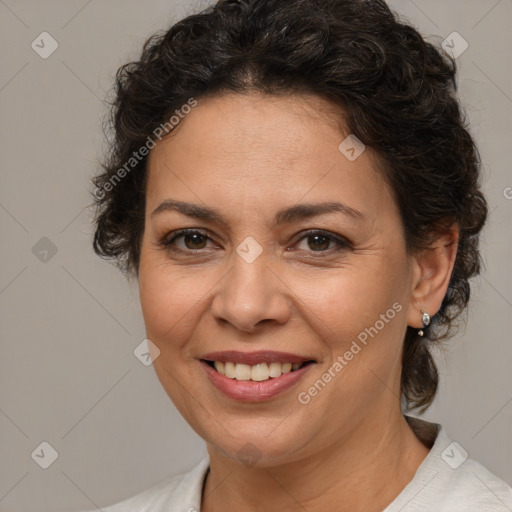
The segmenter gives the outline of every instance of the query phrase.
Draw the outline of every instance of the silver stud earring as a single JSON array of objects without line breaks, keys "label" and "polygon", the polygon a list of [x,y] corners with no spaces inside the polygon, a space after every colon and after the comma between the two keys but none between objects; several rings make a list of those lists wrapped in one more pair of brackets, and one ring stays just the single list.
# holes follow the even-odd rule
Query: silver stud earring
[{"label": "silver stud earring", "polygon": [[427,327],[430,323],[431,318],[429,314],[426,312],[422,310],[421,309],[422,317],[423,328],[418,331],[418,335],[420,336],[424,336],[424,332],[423,329]]}]

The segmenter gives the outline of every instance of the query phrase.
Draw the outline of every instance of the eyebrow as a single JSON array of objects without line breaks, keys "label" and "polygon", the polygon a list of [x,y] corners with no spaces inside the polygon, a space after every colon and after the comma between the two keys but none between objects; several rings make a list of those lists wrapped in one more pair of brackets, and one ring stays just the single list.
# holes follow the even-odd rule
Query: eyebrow
[{"label": "eyebrow", "polygon": [[[351,217],[357,220],[365,220],[364,214],[360,211],[342,203],[332,201],[321,203],[305,203],[296,205],[279,210],[274,217],[274,227],[278,225],[301,220],[333,212],[338,212]],[[186,216],[200,220],[209,221],[227,226],[228,222],[224,219],[220,213],[211,208],[192,203],[166,199],[151,213],[151,218],[163,212],[172,211],[176,211]]]}]

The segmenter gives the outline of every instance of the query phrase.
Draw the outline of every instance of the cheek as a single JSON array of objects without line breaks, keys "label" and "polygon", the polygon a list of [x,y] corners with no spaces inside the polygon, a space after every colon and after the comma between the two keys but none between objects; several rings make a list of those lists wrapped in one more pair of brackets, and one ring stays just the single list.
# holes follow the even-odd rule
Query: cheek
[{"label": "cheek", "polygon": [[142,311],[148,337],[160,347],[165,336],[172,333],[173,326],[179,325],[179,321],[185,314],[190,294],[182,293],[182,288],[177,280],[173,278],[167,266],[160,261],[161,257],[155,255],[142,247],[139,274],[139,293]]},{"label": "cheek", "polygon": [[[316,401],[316,405],[322,407],[335,395],[338,402],[345,404],[346,410],[356,411],[365,403],[373,403],[376,398],[394,388],[400,368],[401,345],[406,326],[405,309],[406,289],[404,277],[393,271],[396,265],[383,258],[369,258],[364,266],[339,269],[335,278],[331,272],[312,280],[304,278],[294,280],[294,291],[306,306],[300,314],[323,346],[325,356],[324,373],[330,370],[334,377],[326,376],[331,383],[327,385],[330,390],[320,393],[323,397]],[[331,410],[328,414],[340,414],[339,410]],[[316,375],[308,385],[313,385],[318,376]]]},{"label": "cheek", "polygon": [[218,279],[210,279],[211,275],[207,271],[202,272],[197,269],[173,266],[160,253],[156,254],[142,250],[139,272],[139,294],[147,335],[162,351],[175,352],[184,344],[198,324],[198,317],[204,313],[204,298]]},{"label": "cheek", "polygon": [[[326,269],[326,272],[312,272],[308,275],[298,272],[288,274],[285,280],[297,299],[295,303],[304,305],[300,314],[308,317],[314,331],[318,333],[324,341],[338,344],[340,350],[353,337],[378,323],[377,328],[381,331],[401,330],[397,325],[403,321],[398,310],[403,310],[406,297],[407,284],[402,273],[396,270],[402,264],[400,258],[385,258],[380,255],[362,256],[354,263],[334,269]],[[385,315],[384,320],[380,320],[381,315]]]}]

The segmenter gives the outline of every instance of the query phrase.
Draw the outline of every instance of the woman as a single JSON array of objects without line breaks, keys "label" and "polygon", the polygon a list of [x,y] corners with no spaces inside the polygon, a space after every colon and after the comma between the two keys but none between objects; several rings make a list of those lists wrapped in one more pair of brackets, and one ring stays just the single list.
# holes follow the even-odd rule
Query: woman
[{"label": "woman", "polygon": [[438,375],[428,347],[451,334],[454,321],[465,309],[470,297],[469,279],[480,272],[478,237],[487,217],[487,204],[480,190],[478,150],[466,128],[455,94],[455,64],[394,15],[382,0],[225,0],[199,14],[190,16],[146,42],[141,58],[120,68],[112,116],[115,137],[102,173],[96,177],[97,220],[94,247],[99,255],[115,258],[123,270],[137,277],[149,348],[159,380],[184,418],[207,443],[208,456],[188,474],[176,477],[110,508],[108,512],[323,510],[348,511],[503,511],[512,509],[512,489],[472,459],[439,426],[403,414],[411,410],[425,411],[435,397]]}]

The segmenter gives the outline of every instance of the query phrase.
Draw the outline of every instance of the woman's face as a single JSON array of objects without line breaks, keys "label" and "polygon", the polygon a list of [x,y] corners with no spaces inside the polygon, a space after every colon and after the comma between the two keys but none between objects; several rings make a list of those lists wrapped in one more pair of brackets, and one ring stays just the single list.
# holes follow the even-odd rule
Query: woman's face
[{"label": "woman's face", "polygon": [[[261,465],[272,465],[312,455],[346,440],[363,424],[377,425],[399,410],[401,347],[411,310],[412,266],[406,251],[399,211],[368,147],[362,152],[348,139],[339,126],[340,113],[332,104],[313,96],[270,97],[232,94],[201,100],[167,138],[158,143],[149,155],[145,226],[139,270],[140,297],[148,337],[161,351],[154,364],[159,380],[182,415],[211,448],[234,460],[251,459]],[[312,216],[310,205],[343,204]],[[312,361],[292,373],[286,363]],[[225,376],[212,367],[212,359],[224,362]],[[188,215],[171,205],[176,202],[189,203]],[[198,232],[175,238],[176,232],[186,228]],[[211,355],[225,350],[237,353]],[[215,215],[203,215],[207,209]]]}]

